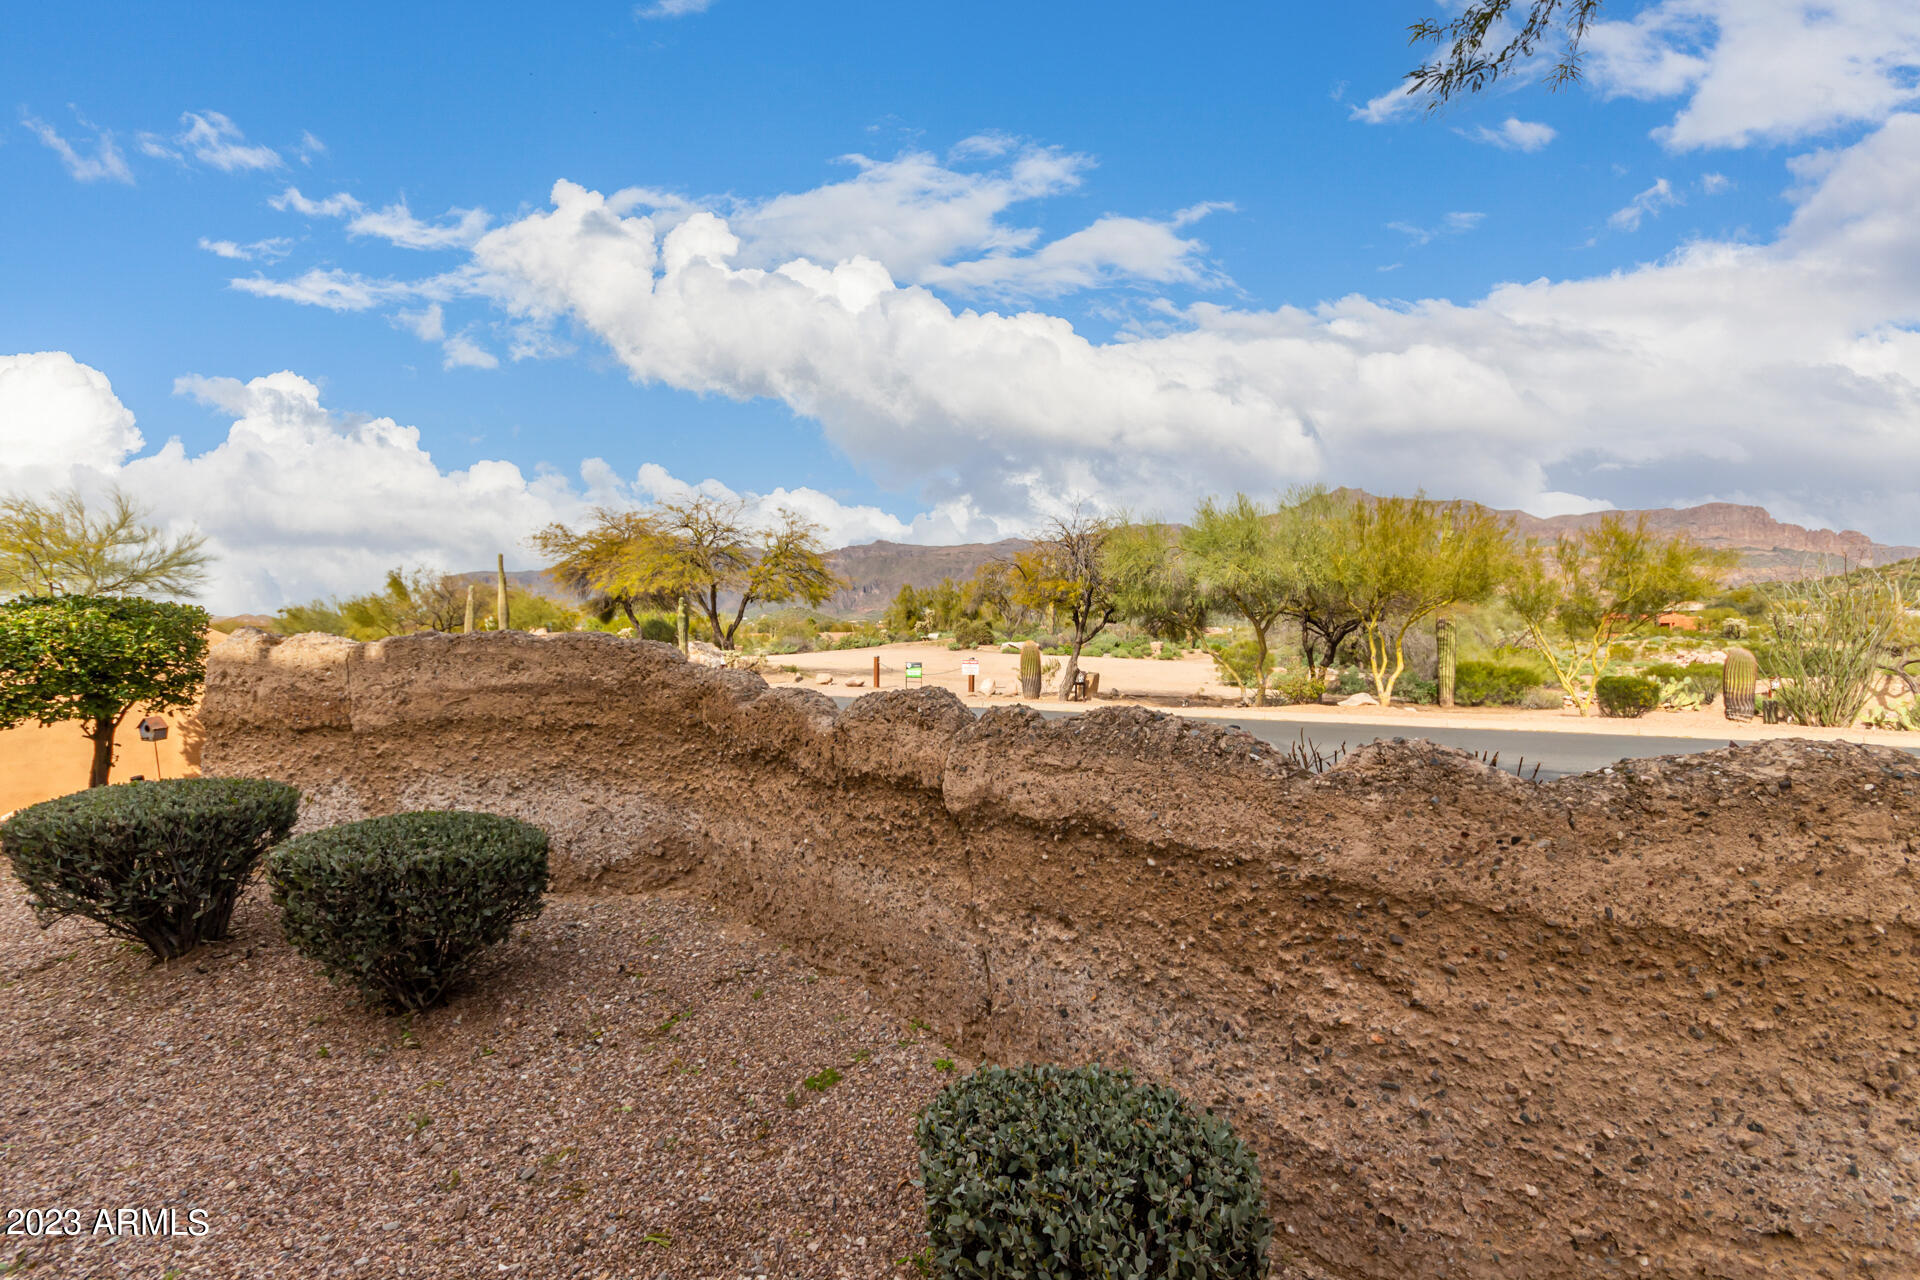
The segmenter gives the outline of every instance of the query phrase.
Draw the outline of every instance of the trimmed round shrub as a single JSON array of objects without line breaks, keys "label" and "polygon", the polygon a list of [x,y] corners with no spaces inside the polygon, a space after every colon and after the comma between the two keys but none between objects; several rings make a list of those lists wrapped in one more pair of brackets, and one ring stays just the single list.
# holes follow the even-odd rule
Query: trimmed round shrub
[{"label": "trimmed round shrub", "polygon": [[198,944],[226,937],[234,904],[252,878],[268,848],[286,837],[297,817],[299,794],[292,786],[268,780],[187,777],[92,788],[21,809],[0,827],[0,850],[29,894],[29,903],[44,927],[60,917],[77,916],[97,922],[112,934],[138,942],[160,960],[181,956]]},{"label": "trimmed round shrub", "polygon": [[289,943],[319,964],[331,979],[354,986],[369,1003],[400,1011],[419,1011],[436,1005],[472,970],[486,948],[507,938],[514,924],[537,917],[548,881],[549,838],[541,829],[514,819],[478,812],[408,812],[338,826],[294,838],[271,851],[267,873]]},{"label": "trimmed round shrub", "polygon": [[1599,679],[1595,685],[1595,699],[1604,717],[1636,718],[1644,715],[1660,703],[1660,686],[1657,681],[1637,676],[1607,676]]},{"label": "trimmed round shrub", "polygon": [[1096,1066],[1071,1069],[1045,1065],[1009,1069],[987,1066],[951,1084],[931,1101],[918,1127],[934,1274],[951,1280],[1014,1277],[1177,1277],[1182,1280],[1264,1277],[1271,1231],[1255,1157],[1222,1119],[1192,1110],[1179,1092]]},{"label": "trimmed round shrub", "polygon": [[678,641],[677,625],[674,621],[655,615],[649,615],[641,623],[637,634],[641,639],[676,645]]}]

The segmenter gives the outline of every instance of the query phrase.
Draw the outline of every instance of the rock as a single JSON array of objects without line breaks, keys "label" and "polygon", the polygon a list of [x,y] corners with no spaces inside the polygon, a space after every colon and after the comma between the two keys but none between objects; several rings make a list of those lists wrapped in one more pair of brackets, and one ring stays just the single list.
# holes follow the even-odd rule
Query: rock
[{"label": "rock", "polygon": [[816,683],[820,685],[830,685],[834,683],[834,679],[831,675],[822,673],[816,677]]},{"label": "rock", "polygon": [[1339,700],[1336,705],[1344,707],[1375,706],[1379,705],[1378,699],[1370,693],[1359,692]]},{"label": "rock", "polygon": [[709,667],[720,668],[727,666],[727,656],[722,650],[708,642],[695,640],[689,643],[687,657],[693,664]]},{"label": "rock", "polygon": [[990,678],[979,683],[978,688],[980,694],[984,696],[994,696],[997,691],[996,681]]},{"label": "rock", "polygon": [[860,688],[865,686],[866,682],[864,679],[848,679],[845,683],[847,688]]}]

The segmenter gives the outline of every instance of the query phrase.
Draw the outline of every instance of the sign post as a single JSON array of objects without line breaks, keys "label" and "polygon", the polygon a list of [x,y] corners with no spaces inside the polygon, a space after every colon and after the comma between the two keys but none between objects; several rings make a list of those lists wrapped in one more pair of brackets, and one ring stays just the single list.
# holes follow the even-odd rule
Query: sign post
[{"label": "sign post", "polygon": [[976,693],[976,679],[979,673],[979,661],[970,659],[962,662],[961,669],[967,680],[967,691],[970,695]]},{"label": "sign post", "polygon": [[877,653],[873,658],[873,664],[872,687],[876,689],[880,687],[881,661]]}]

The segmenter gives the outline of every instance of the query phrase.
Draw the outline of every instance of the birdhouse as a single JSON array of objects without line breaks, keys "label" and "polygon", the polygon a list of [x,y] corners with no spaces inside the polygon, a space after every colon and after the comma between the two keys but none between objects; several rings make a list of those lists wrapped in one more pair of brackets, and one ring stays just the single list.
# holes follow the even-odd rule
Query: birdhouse
[{"label": "birdhouse", "polygon": [[166,739],[168,735],[168,726],[166,720],[162,717],[156,715],[146,717],[139,722],[138,729],[141,740],[155,742]]}]

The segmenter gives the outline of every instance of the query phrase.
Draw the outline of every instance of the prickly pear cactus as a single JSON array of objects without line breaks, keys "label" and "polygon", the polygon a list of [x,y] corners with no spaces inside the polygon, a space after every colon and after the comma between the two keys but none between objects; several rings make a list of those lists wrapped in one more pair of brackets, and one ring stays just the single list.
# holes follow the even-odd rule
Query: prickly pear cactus
[{"label": "prickly pear cactus", "polygon": [[1740,647],[1733,647],[1728,650],[1723,669],[1722,685],[1724,714],[1730,720],[1749,720],[1754,716],[1758,670],[1757,660],[1752,652]]},{"label": "prickly pear cactus", "polygon": [[1040,649],[1036,643],[1028,641],[1022,644],[1020,654],[1020,675],[1022,696],[1028,698],[1037,698],[1041,695],[1042,677],[1042,662]]}]

